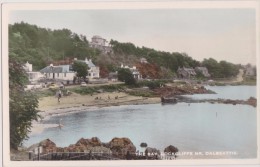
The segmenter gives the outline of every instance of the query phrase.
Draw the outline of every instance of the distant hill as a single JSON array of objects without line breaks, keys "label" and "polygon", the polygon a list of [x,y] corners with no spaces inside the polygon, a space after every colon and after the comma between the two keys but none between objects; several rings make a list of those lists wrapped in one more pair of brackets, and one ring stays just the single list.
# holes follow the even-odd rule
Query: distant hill
[{"label": "distant hill", "polygon": [[[102,77],[107,77],[109,72],[117,70],[121,64],[132,66],[135,65],[144,74],[152,78],[170,78],[176,74],[178,67],[190,67],[194,68],[197,66],[206,66],[213,77],[228,77],[235,76],[238,72],[239,66],[225,61],[218,62],[211,58],[200,62],[192,58],[185,53],[173,52],[173,53],[154,50],[155,49],[144,47],[138,47],[131,43],[121,43],[115,40],[111,40],[110,44],[113,50],[113,53],[103,53],[99,50],[90,47],[89,42],[85,36],[80,34],[74,33],[67,29],[53,30],[45,28],[41,28],[35,25],[31,25],[27,23],[22,22],[9,25],[9,56],[14,57],[22,63],[28,62],[33,64],[33,70],[38,70],[43,68],[51,63],[67,62],[67,60],[73,60],[73,58],[84,59],[86,57],[93,60],[96,65],[100,66],[101,72],[100,71]],[[145,58],[147,60],[148,64],[139,63],[141,58]]]}]

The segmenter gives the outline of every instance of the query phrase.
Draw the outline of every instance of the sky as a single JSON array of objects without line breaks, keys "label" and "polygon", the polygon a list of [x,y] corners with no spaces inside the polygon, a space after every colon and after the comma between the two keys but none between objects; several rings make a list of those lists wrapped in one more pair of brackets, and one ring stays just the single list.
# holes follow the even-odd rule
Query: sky
[{"label": "sky", "polygon": [[65,28],[69,29],[73,32],[87,36],[87,38],[90,42],[92,35],[98,35],[104,37],[109,41],[112,39],[122,42],[130,42],[140,47],[144,46],[162,51],[173,52],[184,52],[193,58],[200,61],[211,57],[219,61],[223,60],[238,64],[248,64],[246,63],[256,64],[256,25],[255,10],[246,8],[242,9],[223,9],[218,9],[132,9],[90,10],[34,10],[12,11],[9,16],[9,23],[12,24],[23,21],[30,24],[34,24],[40,27],[54,29],[60,29]]}]

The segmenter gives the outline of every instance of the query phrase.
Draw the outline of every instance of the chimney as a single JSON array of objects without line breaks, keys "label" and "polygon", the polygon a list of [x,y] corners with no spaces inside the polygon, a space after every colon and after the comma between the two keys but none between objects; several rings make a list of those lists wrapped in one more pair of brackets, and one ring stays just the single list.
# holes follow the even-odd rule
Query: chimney
[{"label": "chimney", "polygon": [[77,58],[74,58],[74,60],[77,60]]}]

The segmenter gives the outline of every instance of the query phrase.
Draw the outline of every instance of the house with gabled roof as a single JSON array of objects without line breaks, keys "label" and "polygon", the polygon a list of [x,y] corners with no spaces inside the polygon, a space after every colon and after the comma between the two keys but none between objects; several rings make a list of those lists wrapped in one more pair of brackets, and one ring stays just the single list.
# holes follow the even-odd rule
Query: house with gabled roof
[{"label": "house with gabled roof", "polygon": [[26,64],[23,65],[24,70],[25,70],[28,77],[28,79],[32,84],[32,82],[36,82],[39,81],[39,80],[44,78],[44,76],[38,71],[33,71],[32,64],[30,64],[27,60]]},{"label": "house with gabled roof", "polygon": [[136,67],[137,66],[130,67],[126,65],[125,66],[122,64],[121,63],[121,68],[129,69],[131,72],[134,78],[138,80],[138,79],[142,79],[142,76]]},{"label": "house with gabled roof", "polygon": [[72,65],[63,65],[53,66],[53,64],[50,64],[50,65],[40,70],[40,72],[44,74],[47,80],[48,79],[53,79],[58,80],[71,81],[73,80],[75,76],[75,72],[72,69]]},{"label": "house with gabled roof", "polygon": [[177,71],[178,76],[181,78],[191,78],[196,76],[196,73],[194,69],[192,68],[184,68],[186,67],[181,68],[179,67]]},{"label": "house with gabled roof", "polygon": [[96,35],[94,36],[93,36],[90,43],[90,47],[97,49],[104,53],[111,53],[112,51],[112,47],[107,45],[107,43],[108,41],[100,36]]},{"label": "house with gabled roof", "polygon": [[[73,72],[72,64],[62,65],[56,65],[50,64],[50,65],[40,70],[41,73],[45,75],[46,79],[60,80],[69,81],[73,81],[74,77],[76,76],[76,72],[74,70]],[[100,77],[99,74],[100,71],[98,66],[95,66],[91,59],[79,60],[76,59],[78,58],[74,58],[74,61],[79,61],[87,64],[89,68],[88,70],[88,74],[87,78],[91,79],[94,78],[98,78]]]},{"label": "house with gabled roof", "polygon": [[74,58],[74,61],[77,61],[82,62],[87,64],[89,68],[88,73],[88,78],[100,78],[100,71],[99,67],[94,64],[91,59],[85,58],[85,60],[77,60],[77,58]]}]

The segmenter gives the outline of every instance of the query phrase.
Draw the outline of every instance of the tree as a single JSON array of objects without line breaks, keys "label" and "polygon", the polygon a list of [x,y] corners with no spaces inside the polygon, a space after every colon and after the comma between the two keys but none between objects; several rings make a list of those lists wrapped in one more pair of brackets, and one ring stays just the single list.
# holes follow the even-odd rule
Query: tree
[{"label": "tree", "polygon": [[18,149],[19,146],[21,146],[24,140],[28,139],[28,135],[31,129],[32,125],[32,121],[39,121],[37,120],[42,117],[38,114],[39,110],[37,109],[38,107],[38,97],[30,92],[24,91],[24,87],[25,85],[28,81],[27,76],[24,70],[21,65],[12,58],[12,56],[9,56],[9,102],[10,106],[9,110],[10,116],[10,147],[14,149]]},{"label": "tree", "polygon": [[88,69],[89,69],[87,64],[83,62],[78,61],[74,61],[73,65],[72,66],[73,70],[77,73],[77,77],[80,78],[86,79],[86,77],[88,74]]},{"label": "tree", "polygon": [[118,72],[118,80],[123,81],[121,82],[125,82],[125,84],[130,85],[134,85],[136,82],[136,80],[135,80],[133,75],[129,69],[127,69],[121,68]]}]

